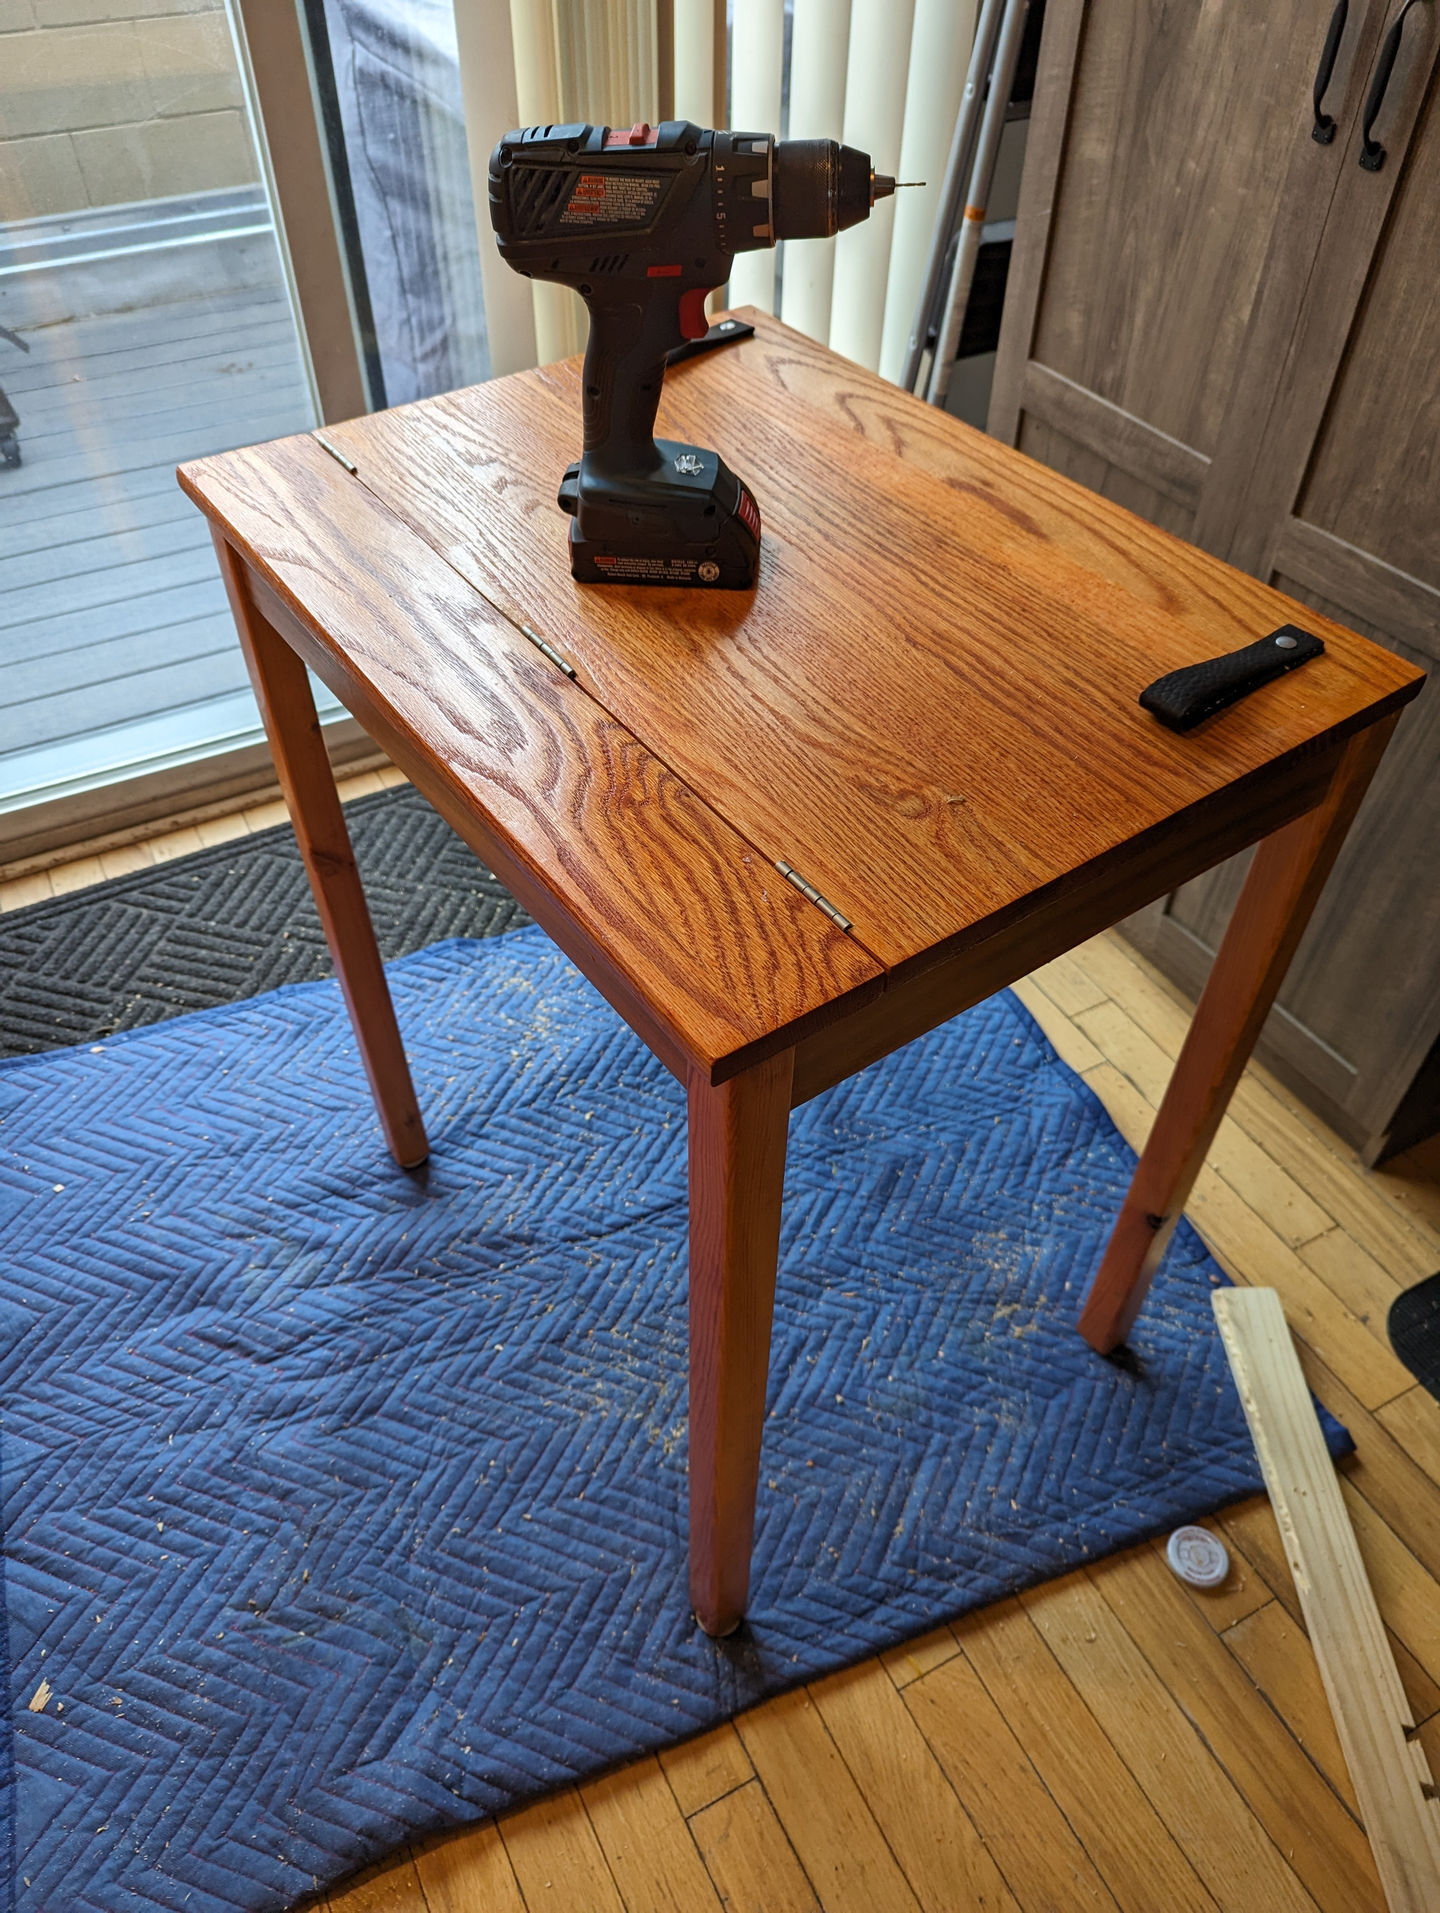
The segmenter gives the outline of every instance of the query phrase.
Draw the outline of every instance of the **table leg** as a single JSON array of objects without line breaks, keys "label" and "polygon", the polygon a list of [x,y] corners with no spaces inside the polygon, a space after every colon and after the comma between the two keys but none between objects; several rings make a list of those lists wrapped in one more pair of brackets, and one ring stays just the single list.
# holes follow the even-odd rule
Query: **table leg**
[{"label": "table leg", "polygon": [[275,764],[389,1149],[401,1167],[416,1167],[426,1159],[429,1148],[383,966],[303,662],[255,608],[245,588],[243,565],[223,538],[214,533],[220,567]]},{"label": "table leg", "polygon": [[741,1623],[746,1606],[767,1379],[794,1054],[788,1051],[717,1087],[692,1076],[689,1087],[690,1263],[690,1375],[689,1442],[691,1601],[700,1626],[713,1637],[729,1634]]},{"label": "table leg", "polygon": [[1395,723],[1390,717],[1350,739],[1321,803],[1259,844],[1079,1322],[1080,1333],[1098,1352],[1107,1353],[1123,1342],[1131,1330],[1209,1148]]}]

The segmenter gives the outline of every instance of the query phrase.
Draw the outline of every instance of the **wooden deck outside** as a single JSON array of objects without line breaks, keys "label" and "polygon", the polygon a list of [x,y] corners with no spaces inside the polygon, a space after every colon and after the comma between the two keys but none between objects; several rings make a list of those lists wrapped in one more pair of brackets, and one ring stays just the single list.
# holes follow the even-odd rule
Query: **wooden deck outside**
[{"label": "wooden deck outside", "polygon": [[[1229,1542],[1235,1571],[1216,1594],[1189,1593],[1169,1572],[1158,1544],[1134,1549],[763,1706],[709,1735],[476,1829],[414,1847],[311,1904],[314,1913],[905,1913],[1067,1913],[1071,1910],[1382,1913],[1383,1902],[1268,1502],[1258,1497],[1211,1523]],[[1312,1386],[1357,1438],[1342,1487],[1432,1766],[1440,1771],[1440,1406],[1391,1354],[1383,1325],[1393,1296],[1440,1267],[1440,1149],[1433,1143],[1380,1173],[1363,1171],[1352,1153],[1262,1071],[1244,1077],[1189,1212],[1233,1276],[1279,1289]],[[1172,989],[1111,932],[1017,986],[1055,1045],[1100,1096],[1132,1145],[1142,1142],[1189,1015]],[[284,820],[283,806],[273,803],[0,886],[3,910]],[[346,798],[401,780],[388,770],[341,787]]]},{"label": "wooden deck outside", "polygon": [[204,520],[177,488],[173,468],[182,459],[308,427],[312,415],[290,311],[278,283],[273,290],[242,291],[82,319],[25,332],[29,356],[0,340],[0,382],[20,416],[21,467],[0,470],[0,772],[6,754],[83,739],[86,734],[232,693],[246,686],[246,676]]}]

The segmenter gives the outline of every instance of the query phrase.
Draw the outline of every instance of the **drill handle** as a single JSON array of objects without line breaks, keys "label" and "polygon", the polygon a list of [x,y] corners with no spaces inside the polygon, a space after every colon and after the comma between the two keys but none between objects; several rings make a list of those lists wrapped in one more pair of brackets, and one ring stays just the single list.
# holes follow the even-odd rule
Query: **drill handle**
[{"label": "drill handle", "polygon": [[668,285],[636,298],[633,288],[617,288],[585,297],[591,320],[583,377],[584,462],[592,472],[619,477],[652,473],[662,463],[654,442],[654,428],[669,349],[684,342],[680,304],[686,293]]}]

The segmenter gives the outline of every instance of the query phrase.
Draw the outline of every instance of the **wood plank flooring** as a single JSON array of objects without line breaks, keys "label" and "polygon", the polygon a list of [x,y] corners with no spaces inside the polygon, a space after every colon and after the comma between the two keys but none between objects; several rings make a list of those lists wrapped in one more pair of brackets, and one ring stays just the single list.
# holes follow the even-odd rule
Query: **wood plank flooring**
[{"label": "wood plank flooring", "polygon": [[21,417],[22,467],[0,471],[0,509],[6,527],[0,565],[0,754],[49,745],[239,690],[247,682],[204,520],[174,484],[178,460],[306,428],[312,417],[292,320],[279,285],[27,331],[30,356],[6,349],[0,379]]},{"label": "wood plank flooring", "polygon": [[[939,1913],[1069,1913],[1072,1908],[1124,1913],[1382,1913],[1383,1900],[1268,1503],[1261,1496],[1211,1522],[1232,1550],[1232,1576],[1215,1594],[1189,1592],[1169,1574],[1158,1543],[1131,1550],[757,1708],[715,1732],[476,1829],[413,1847],[310,1904],[316,1913]],[[1344,1468],[1344,1494],[1432,1764],[1440,1754],[1440,1407],[1389,1352],[1383,1322],[1395,1294],[1440,1267],[1440,1149],[1431,1144],[1374,1173],[1270,1077],[1248,1072],[1191,1204],[1192,1217],[1234,1279],[1279,1289],[1313,1389],[1353,1432],[1359,1452]],[[1186,1004],[1119,936],[1106,933],[1016,987],[1058,1050],[1091,1084],[1131,1143],[1140,1144],[1187,1022]],[[3,910],[277,821],[284,810],[273,803],[0,886]],[[347,797],[399,780],[390,770],[342,786]]]}]

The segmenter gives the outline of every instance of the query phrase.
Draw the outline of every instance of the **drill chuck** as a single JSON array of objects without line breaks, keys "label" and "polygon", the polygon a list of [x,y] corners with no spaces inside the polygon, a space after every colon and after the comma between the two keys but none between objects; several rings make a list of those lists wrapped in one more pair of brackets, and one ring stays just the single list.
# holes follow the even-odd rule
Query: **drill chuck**
[{"label": "drill chuck", "polygon": [[775,142],[773,164],[773,209],[776,240],[831,237],[868,217],[875,199],[894,191],[894,179],[873,175],[869,155],[831,140],[792,140]]}]

